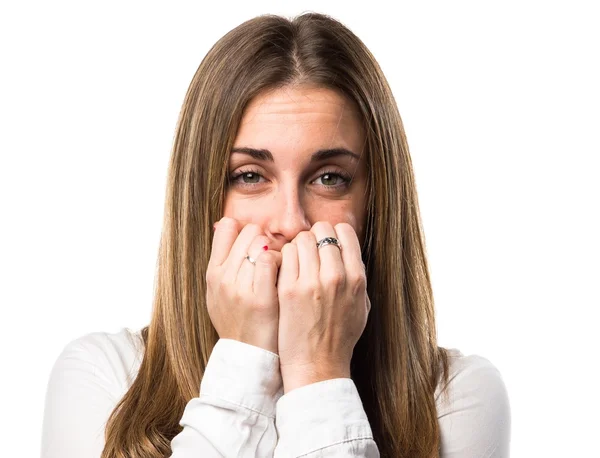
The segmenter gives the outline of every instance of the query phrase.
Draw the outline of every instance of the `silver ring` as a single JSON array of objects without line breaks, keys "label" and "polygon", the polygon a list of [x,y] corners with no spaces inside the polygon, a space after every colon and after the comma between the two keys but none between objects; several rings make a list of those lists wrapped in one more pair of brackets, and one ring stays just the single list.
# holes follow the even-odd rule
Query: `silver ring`
[{"label": "silver ring", "polygon": [[337,246],[341,251],[341,245],[336,237],[325,237],[317,242],[317,248],[319,249],[323,247],[324,246],[329,245],[331,244]]},{"label": "silver ring", "polygon": [[244,257],[246,258],[244,259],[247,259],[250,263],[254,265],[256,264],[256,260],[248,255]]}]

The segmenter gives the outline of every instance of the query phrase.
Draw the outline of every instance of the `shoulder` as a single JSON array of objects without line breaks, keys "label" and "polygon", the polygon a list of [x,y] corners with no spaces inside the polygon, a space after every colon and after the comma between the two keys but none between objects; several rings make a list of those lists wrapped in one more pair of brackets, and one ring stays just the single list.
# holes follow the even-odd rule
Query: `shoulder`
[{"label": "shoulder", "polygon": [[82,371],[92,372],[95,376],[104,378],[104,381],[121,390],[127,390],[137,375],[143,354],[144,348],[140,330],[136,331],[127,328],[122,328],[116,332],[95,332],[86,334],[71,341],[65,345],[55,364],[55,369],[61,367],[76,368]]},{"label": "shoulder", "polygon": [[124,328],[115,333],[97,332],[86,334],[67,343],[54,363],[47,385],[42,433],[42,449],[45,456],[100,456],[104,446],[104,428],[107,420],[118,402],[127,391],[137,374],[142,346],[141,334]]},{"label": "shoulder", "polygon": [[[465,355],[459,350],[455,348],[446,349],[449,357],[448,361],[449,365],[449,376],[448,385],[456,390],[460,388],[468,390],[477,388],[481,386],[482,382],[489,382],[496,385],[500,388],[504,386],[503,380],[500,372],[496,366],[488,359],[482,356],[474,354],[469,355]],[[444,385],[440,383],[436,392],[436,399]]]},{"label": "shoulder", "polygon": [[[447,449],[482,450],[497,450],[500,454],[491,456],[508,456],[499,451],[507,449],[510,439],[510,428],[511,418],[509,398],[506,386],[499,369],[488,359],[479,355],[465,355],[457,349],[448,349],[449,359],[449,376],[447,386],[439,382],[435,396],[443,444]],[[446,393],[441,393],[446,386]]]},{"label": "shoulder", "polygon": [[442,392],[446,385],[440,382],[437,387],[435,396],[438,409],[443,412],[449,409],[455,409],[457,403],[472,401],[476,399],[484,400],[488,402],[508,403],[508,395],[503,378],[499,370],[491,361],[484,357],[476,354],[464,355],[460,350],[454,348],[448,349],[449,359],[449,374],[447,388],[447,398]]}]

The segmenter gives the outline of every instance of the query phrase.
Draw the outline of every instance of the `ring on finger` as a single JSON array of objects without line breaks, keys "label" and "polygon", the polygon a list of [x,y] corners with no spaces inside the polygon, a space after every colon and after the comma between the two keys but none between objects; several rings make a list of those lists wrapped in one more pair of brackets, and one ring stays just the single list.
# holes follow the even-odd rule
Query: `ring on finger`
[{"label": "ring on finger", "polygon": [[246,255],[245,258],[246,259],[252,264],[254,265],[256,264],[256,260],[250,256],[248,255]]},{"label": "ring on finger", "polygon": [[341,251],[341,245],[338,239],[334,237],[325,237],[317,242],[317,249],[319,249],[327,245],[333,245],[337,246]]}]

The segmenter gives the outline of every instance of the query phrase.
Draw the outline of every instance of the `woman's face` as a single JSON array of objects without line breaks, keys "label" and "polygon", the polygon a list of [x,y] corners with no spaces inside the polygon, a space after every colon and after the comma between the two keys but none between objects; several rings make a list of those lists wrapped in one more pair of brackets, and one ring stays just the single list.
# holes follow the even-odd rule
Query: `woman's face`
[{"label": "woman's face", "polygon": [[288,87],[263,93],[251,101],[244,113],[229,160],[230,183],[226,193],[224,215],[239,220],[242,224],[255,223],[262,227],[266,235],[274,241],[270,249],[281,249],[284,243],[292,241],[299,232],[309,230],[316,221],[326,221],[334,225],[341,222],[350,223],[362,244],[366,215],[366,159],[362,153],[365,142],[365,133],[358,110],[351,100],[333,90],[322,88]]}]

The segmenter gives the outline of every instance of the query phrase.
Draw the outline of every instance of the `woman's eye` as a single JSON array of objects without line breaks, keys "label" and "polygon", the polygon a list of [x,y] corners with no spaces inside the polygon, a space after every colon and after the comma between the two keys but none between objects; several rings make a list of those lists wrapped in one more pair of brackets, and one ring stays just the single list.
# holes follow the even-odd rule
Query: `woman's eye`
[{"label": "woman's eye", "polygon": [[328,188],[334,188],[338,189],[349,186],[351,180],[350,177],[340,172],[325,172],[316,179],[314,181],[315,184]]},{"label": "woman's eye", "polygon": [[330,173],[326,173],[317,178],[317,180],[321,179],[321,184],[327,186],[334,186],[338,184],[341,180],[341,178],[338,174]]},{"label": "woman's eye", "polygon": [[258,171],[250,170],[243,170],[239,172],[232,175],[229,179],[231,184],[238,185],[242,185],[240,186],[248,185],[252,186],[261,182],[261,177],[262,177]]},{"label": "woman's eye", "polygon": [[258,183],[260,180],[260,176],[258,173],[252,172],[247,172],[240,175],[243,182],[249,184]]}]

